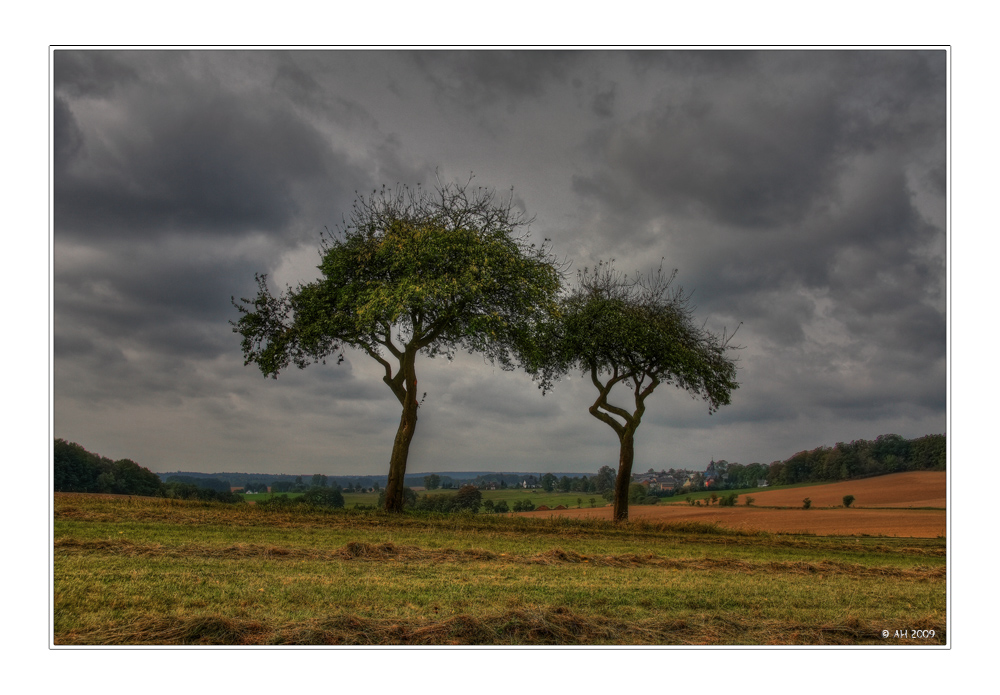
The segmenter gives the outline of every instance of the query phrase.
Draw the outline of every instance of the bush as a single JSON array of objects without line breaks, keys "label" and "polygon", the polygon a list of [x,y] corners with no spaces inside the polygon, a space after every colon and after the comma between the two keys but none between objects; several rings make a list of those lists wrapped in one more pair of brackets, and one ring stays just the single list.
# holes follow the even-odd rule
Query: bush
[{"label": "bush", "polygon": [[474,513],[478,512],[481,505],[482,495],[476,486],[468,484],[461,487],[458,492],[454,494],[454,505],[459,510],[467,510]]},{"label": "bush", "polygon": [[754,497],[746,496],[744,500],[746,506],[751,506],[755,499]]},{"label": "bush", "polygon": [[719,506],[725,506],[730,507],[735,506],[738,497],[738,493],[730,493],[721,497],[719,502]]},{"label": "bush", "polygon": [[843,498],[843,505],[845,508],[849,508],[855,499],[854,495],[845,495]]},{"label": "bush", "polygon": [[338,508],[344,508],[344,499],[340,490],[337,488],[314,486],[308,489],[305,493],[298,498],[299,502],[321,507]]},{"label": "bush", "polygon": [[646,488],[641,483],[631,483],[629,486],[628,501],[632,504],[643,504],[647,494]]},{"label": "bush", "polygon": [[499,514],[500,513],[507,513],[509,510],[506,500],[501,500],[495,504],[494,508],[494,512]]},{"label": "bush", "polygon": [[809,509],[811,506],[811,499],[807,497],[803,501],[803,509]]}]

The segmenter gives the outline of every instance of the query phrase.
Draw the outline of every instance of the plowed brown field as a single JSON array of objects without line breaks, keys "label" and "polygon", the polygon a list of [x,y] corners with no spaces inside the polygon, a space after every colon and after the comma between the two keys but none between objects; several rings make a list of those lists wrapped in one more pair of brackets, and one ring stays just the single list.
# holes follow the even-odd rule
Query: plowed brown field
[{"label": "plowed brown field", "polygon": [[[648,506],[630,506],[629,518],[661,522],[693,522],[718,523],[722,527],[772,532],[807,533],[822,535],[874,535],[935,538],[946,536],[946,472],[910,472],[831,484],[772,491],[762,490],[753,492],[754,507],[743,506],[743,495],[736,507],[696,507],[683,503]],[[611,519],[612,507],[572,509],[522,513],[531,516],[559,515]],[[842,499],[847,493],[855,496],[854,508],[843,509]],[[812,499],[812,509],[801,509],[804,497]],[[918,509],[918,507],[936,507],[936,509]],[[792,507],[784,509],[762,507]]]}]

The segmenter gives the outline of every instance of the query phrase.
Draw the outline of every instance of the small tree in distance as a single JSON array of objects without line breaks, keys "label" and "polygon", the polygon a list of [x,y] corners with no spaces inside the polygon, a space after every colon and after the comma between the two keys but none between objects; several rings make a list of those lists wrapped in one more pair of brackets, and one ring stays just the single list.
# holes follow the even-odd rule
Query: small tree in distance
[{"label": "small tree in distance", "polygon": [[843,505],[845,508],[849,508],[855,499],[854,495],[845,495],[843,498]]}]

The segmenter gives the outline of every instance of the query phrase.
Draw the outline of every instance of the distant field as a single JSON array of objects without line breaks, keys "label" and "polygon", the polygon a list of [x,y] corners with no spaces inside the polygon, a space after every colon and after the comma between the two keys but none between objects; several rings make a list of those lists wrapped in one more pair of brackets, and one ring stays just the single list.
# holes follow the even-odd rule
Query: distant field
[{"label": "distant field", "polygon": [[[553,508],[559,505],[577,507],[579,499],[585,508],[590,507],[592,497],[596,506],[602,506],[609,504],[597,493],[547,493],[540,489],[503,489],[505,490],[482,491],[483,500],[490,499],[496,502],[504,499],[510,507],[516,500],[530,500],[537,506],[543,504]],[[366,492],[362,493],[352,492],[344,492],[345,508],[351,509],[357,504],[365,506],[377,505],[379,493]],[[418,497],[423,495],[454,494],[457,489],[440,489],[431,491],[415,490]],[[249,501],[257,501],[264,500],[271,496],[270,493],[256,493],[243,496]],[[303,493],[277,493],[295,497]]]},{"label": "distant field", "polygon": [[[661,522],[690,522],[713,523],[732,529],[831,535],[877,535],[933,538],[946,536],[946,472],[925,471],[894,474],[850,481],[776,490],[760,489],[741,494],[736,507],[692,506],[675,498],[666,498],[657,506],[630,506],[630,518]],[[610,519],[612,511],[607,508],[523,513],[532,516],[552,515]],[[844,509],[841,502],[847,493],[856,496],[852,508]],[[811,509],[802,509],[804,497],[810,497]],[[754,499],[752,508],[744,505],[747,494]],[[704,500],[707,495],[701,492],[698,497]]]},{"label": "distant field", "polygon": [[55,494],[53,640],[56,645],[413,644],[417,645],[706,644],[885,645],[918,646],[946,644],[946,545],[944,539],[835,537],[733,531],[706,524],[630,522],[621,526],[595,519],[491,515],[421,515],[303,509],[269,510],[261,506]]}]

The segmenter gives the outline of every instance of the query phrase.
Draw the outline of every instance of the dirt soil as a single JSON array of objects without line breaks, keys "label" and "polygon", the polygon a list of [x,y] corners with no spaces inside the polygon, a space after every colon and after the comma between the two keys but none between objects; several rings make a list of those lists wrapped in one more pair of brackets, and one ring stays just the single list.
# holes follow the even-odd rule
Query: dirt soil
[{"label": "dirt soil", "polygon": [[[874,535],[933,538],[946,536],[946,472],[924,472],[895,474],[845,482],[783,490],[753,492],[754,507],[745,506],[742,494],[736,507],[694,507],[685,502],[650,506],[630,506],[629,518],[661,522],[693,521],[718,524],[727,528],[825,535]],[[605,507],[527,512],[531,516],[559,515],[611,519],[612,506]],[[852,508],[842,508],[842,497],[848,494],[856,496]],[[810,510],[802,509],[802,501],[807,496],[813,501]]]}]

